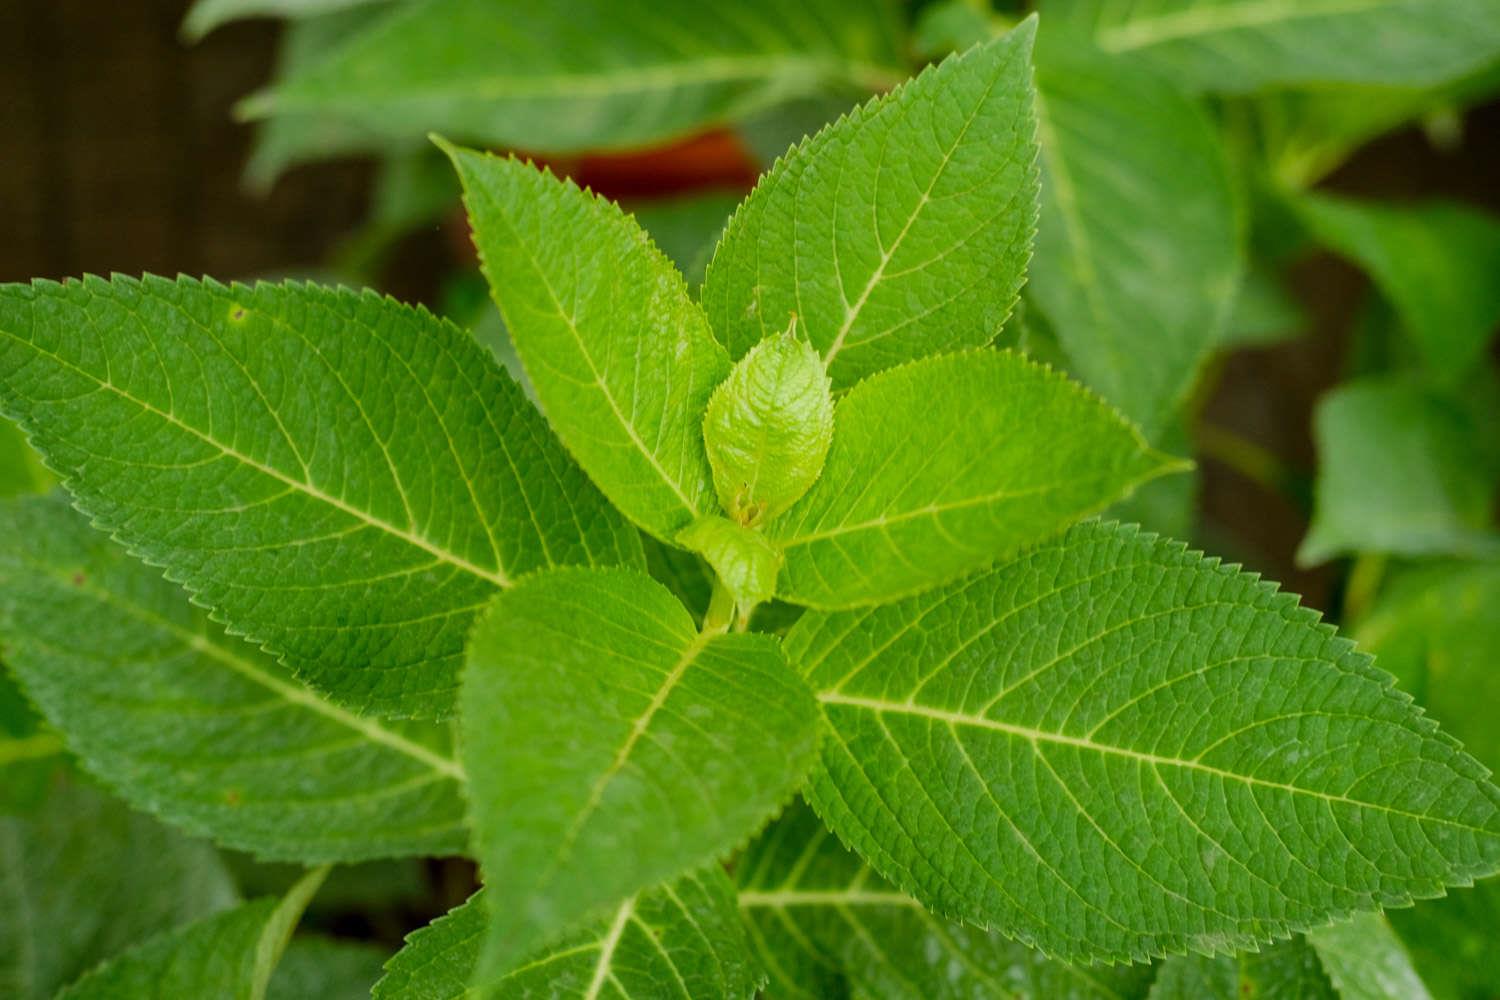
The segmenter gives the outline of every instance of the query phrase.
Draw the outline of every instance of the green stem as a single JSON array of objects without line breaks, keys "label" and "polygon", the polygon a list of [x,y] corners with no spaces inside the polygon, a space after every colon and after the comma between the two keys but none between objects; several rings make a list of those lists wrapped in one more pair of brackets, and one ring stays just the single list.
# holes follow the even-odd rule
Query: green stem
[{"label": "green stem", "polygon": [[1301,503],[1301,480],[1297,474],[1270,450],[1231,431],[1211,424],[1203,423],[1197,427],[1195,435],[1197,447],[1200,453],[1221,463],[1270,492],[1281,495],[1294,502]]},{"label": "green stem", "polygon": [[1388,563],[1385,553],[1362,553],[1355,559],[1346,582],[1343,605],[1342,624],[1345,629],[1351,628],[1367,614],[1382,583]]},{"label": "green stem", "polygon": [[735,601],[733,596],[720,580],[715,578],[709,605],[703,618],[702,629],[704,633],[722,633],[728,630],[735,617]]}]

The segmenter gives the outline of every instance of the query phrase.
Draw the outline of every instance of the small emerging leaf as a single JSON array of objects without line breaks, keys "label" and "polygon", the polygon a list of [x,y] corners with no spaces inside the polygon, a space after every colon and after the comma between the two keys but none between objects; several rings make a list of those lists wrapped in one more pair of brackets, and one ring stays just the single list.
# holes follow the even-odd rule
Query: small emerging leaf
[{"label": "small emerging leaf", "polygon": [[532,576],[495,603],[472,637],[462,705],[463,758],[470,780],[474,845],[486,881],[501,894],[492,911],[479,974],[501,973],[565,928],[660,882],[720,857],[757,830],[802,780],[815,748],[817,711],[809,691],[788,665],[777,640],[769,635],[699,633],[689,615],[664,587],[642,574],[625,571],[562,570]]},{"label": "small emerging leaf", "polygon": [[731,518],[742,524],[757,525],[774,519],[804,495],[821,473],[835,428],[830,383],[815,349],[795,335],[796,320],[786,332],[757,343],[736,365],[710,399],[704,419],[704,438],[720,503]]},{"label": "small emerging leaf", "polygon": [[712,567],[723,585],[728,588],[743,613],[774,596],[777,575],[781,562],[781,553],[760,532],[715,514],[697,521],[678,536],[679,544],[701,555]]}]

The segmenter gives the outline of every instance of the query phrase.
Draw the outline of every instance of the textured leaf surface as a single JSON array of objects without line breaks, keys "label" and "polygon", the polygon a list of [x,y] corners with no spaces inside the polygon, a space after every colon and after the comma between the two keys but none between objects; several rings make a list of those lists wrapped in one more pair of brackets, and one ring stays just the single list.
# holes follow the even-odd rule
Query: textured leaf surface
[{"label": "textured leaf surface", "polygon": [[1241,93],[1269,85],[1357,82],[1416,85],[1441,82],[1478,68],[1500,53],[1500,25],[1491,0],[1130,0],[1105,4],[1093,0],[1047,0],[1042,9],[1052,20],[1087,27],[1104,50],[1147,60],[1195,89]]},{"label": "textured leaf surface", "polygon": [[638,525],[667,542],[700,515],[716,511],[715,495],[702,437],[702,416],[711,393],[730,371],[729,360],[674,267],[650,242],[639,226],[616,206],[518,161],[450,148],[465,189],[465,200],[485,273],[515,345],[554,429],[607,496]]},{"label": "textured leaf surface", "polygon": [[21,421],[86,513],[229,623],[232,630],[284,655],[298,673],[347,706],[390,714],[442,714],[451,708],[464,639],[474,616],[496,589],[528,570],[563,563],[639,561],[638,540],[566,457],[521,392],[462,330],[377,296],[301,285],[225,286],[188,280],[89,280],[0,287],[0,409]]},{"label": "textured leaf surface", "polygon": [[642,574],[617,570],[565,570],[532,577],[499,600],[474,632],[463,698],[463,757],[471,781],[476,851],[488,883],[504,892],[504,903],[494,909],[482,973],[502,971],[566,926],[652,885],[721,856],[755,831],[801,782],[815,749],[816,705],[770,635],[698,633],[689,615],[666,589]]},{"label": "textured leaf surface", "polygon": [[933,353],[987,344],[999,333],[1021,287],[1036,222],[1037,174],[1030,55],[1035,22],[1028,21],[1008,35],[943,63],[826,129],[782,158],[733,217],[708,270],[701,298],[717,333],[737,359],[766,336],[781,332],[794,312],[825,360],[836,388],[847,386],[872,372]]},{"label": "textured leaf surface", "polygon": [[187,839],[85,786],[56,786],[36,814],[26,818],[0,818],[0,995],[18,1000],[48,1000],[62,987],[101,961],[150,936],[231,906],[236,901],[235,890],[216,853],[208,845]]},{"label": "textured leaf surface", "polygon": [[1341,1000],[1431,1000],[1431,996],[1412,966],[1411,961],[1387,920],[1381,914],[1362,914],[1355,919],[1311,932],[1307,938]]},{"label": "textured leaf surface", "polygon": [[899,604],[851,613],[806,616],[790,631],[786,648],[824,704],[830,730],[808,789],[815,808],[884,875],[937,910],[990,924],[1061,959],[1116,960],[1191,949],[1227,952],[1358,912],[1434,895],[1500,868],[1500,795],[1484,767],[1465,754],[1358,652],[1289,596],[1237,571],[1131,528],[1089,523],[994,570]]},{"label": "textured leaf surface", "polygon": [[1430,370],[1449,382],[1461,378],[1480,362],[1500,319],[1500,219],[1458,204],[1436,203],[1413,206],[1391,206],[1307,194],[1297,206],[1317,239],[1363,266],[1393,304]]},{"label": "textured leaf surface", "polygon": [[301,879],[282,899],[271,898],[254,901],[144,942],[86,975],[58,995],[58,1000],[171,1000],[189,997],[212,997],[227,1000],[263,1000],[269,981],[301,914],[327,873],[321,868]]},{"label": "textured leaf surface", "polygon": [[751,959],[735,907],[733,887],[719,868],[712,867],[634,896],[609,913],[574,930],[527,958],[507,975],[474,979],[489,918],[489,890],[484,890],[459,907],[408,937],[405,948],[387,964],[387,972],[373,993],[375,1000],[452,1000],[475,996],[497,1000],[583,997],[628,1000],[635,998],[749,1000],[764,978]]},{"label": "textured leaf surface", "polygon": [[1319,456],[1313,520],[1298,552],[1298,561],[1310,566],[1344,553],[1370,551],[1415,556],[1439,554],[1476,555],[1500,552],[1500,538],[1490,529],[1493,494],[1500,469],[1481,441],[1487,432],[1459,399],[1396,378],[1371,378],[1343,384],[1320,401],[1314,417],[1314,434]]},{"label": "textured leaf surface", "polygon": [[783,546],[785,557],[778,594],[786,600],[818,607],[844,607],[892,599],[980,568],[1107,506],[1141,482],[1175,468],[1171,460],[1148,449],[1138,433],[1111,408],[1077,384],[1014,353],[981,350],[927,359],[870,378],[845,395],[836,408],[834,441],[821,477],[804,499],[766,529],[769,537]]},{"label": "textured leaf surface", "polygon": [[314,113],[335,115],[383,136],[414,137],[434,129],[477,144],[552,153],[651,145],[709,125],[732,121],[773,103],[828,90],[879,87],[899,77],[893,4],[822,0],[763,0],[726,6],[712,18],[690,0],[571,0],[542,4],[502,3],[491,0],[434,0],[398,11],[323,60],[248,103],[250,114]]},{"label": "textured leaf surface", "polygon": [[458,854],[467,846],[462,770],[444,746],[446,732],[432,725],[404,725],[358,717],[314,692],[248,644],[228,637],[154,570],[130,559],[57,496],[0,503],[0,536],[10,540],[0,552],[0,634],[12,669],[85,766],[138,807],[221,843],[271,857],[309,862],[344,861],[395,854]]},{"label": "textured leaf surface", "polygon": [[1051,322],[1078,375],[1126,412],[1154,442],[1194,380],[1205,357],[1221,337],[1240,271],[1240,236],[1227,161],[1217,132],[1202,109],[1170,84],[1134,63],[1105,57],[1055,37],[1038,46],[1038,114],[1043,176],[1041,214],[1029,292]]},{"label": "textured leaf surface", "polygon": [[1152,972],[1146,965],[1084,968],[1052,961],[996,932],[987,932],[935,916],[885,881],[839,843],[808,807],[798,802],[749,847],[736,866],[740,906],[757,953],[772,979],[767,995],[781,998],[867,997],[876,1000],[941,1000],[984,997],[1000,1000],[1113,1000],[1141,994]]}]

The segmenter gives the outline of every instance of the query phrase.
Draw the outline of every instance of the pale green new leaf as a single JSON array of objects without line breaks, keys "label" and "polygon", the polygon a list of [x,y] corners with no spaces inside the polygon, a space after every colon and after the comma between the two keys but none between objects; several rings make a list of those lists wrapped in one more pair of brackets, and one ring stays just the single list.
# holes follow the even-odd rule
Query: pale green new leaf
[{"label": "pale green new leaf", "polygon": [[196,41],[223,24],[247,18],[276,18],[299,19],[360,7],[386,4],[392,0],[197,0],[185,16],[181,31],[189,41]]},{"label": "pale green new leaf", "polygon": [[58,1000],[179,1000],[190,997],[223,1000],[263,1000],[270,978],[306,905],[328,872],[326,868],[311,871],[281,899],[260,899],[146,941],[96,969],[58,994]]},{"label": "pale green new leaf", "polygon": [[1053,36],[1044,38],[1037,51],[1039,137],[1043,173],[1041,215],[1028,293],[1049,319],[1076,373],[1135,420],[1154,442],[1189,391],[1205,358],[1220,342],[1241,269],[1240,232],[1230,174],[1221,139],[1203,109],[1169,83],[1128,60],[1112,59]]},{"label": "pale green new leaf", "polygon": [[1310,932],[1306,939],[1318,957],[1340,1000],[1431,1000],[1430,994],[1412,966],[1409,957],[1384,915],[1367,913],[1345,922]]},{"label": "pale green new leaf", "polygon": [[1500,322],[1500,220],[1478,210],[1453,203],[1396,206],[1305,194],[1294,205],[1316,239],[1362,266],[1393,305],[1429,368],[1448,383],[1456,382],[1482,361],[1485,349]]},{"label": "pale green new leaf", "polygon": [[1273,85],[1332,83],[1436,84],[1471,72],[1500,54],[1500,23],[1492,0],[1122,0],[1105,4],[1094,0],[1044,0],[1042,11],[1057,26],[1087,30],[1103,50],[1149,62],[1193,89],[1220,92],[1249,92]]},{"label": "pale green new leaf", "polygon": [[807,794],[830,825],[883,875],[936,910],[987,924],[1064,960],[1125,960],[1188,950],[1230,952],[1360,912],[1432,896],[1500,869],[1500,796],[1486,770],[1391,686],[1391,678],[1289,596],[1255,577],[1129,527],[1090,522],[985,574],[895,605],[849,613],[807,615],[788,633],[787,651],[821,699],[830,728]]},{"label": "pale green new leaf", "polygon": [[245,103],[251,116],[293,113],[337,116],[381,136],[411,138],[435,129],[472,143],[550,153],[647,146],[737,118],[789,99],[835,90],[857,92],[890,84],[901,76],[893,3],[843,0],[764,0],[718,4],[711,14],[692,0],[558,0],[541,4],[512,0],[434,0],[401,8],[327,57]]},{"label": "pale green new leaf", "polygon": [[1484,447],[1476,416],[1459,399],[1398,378],[1373,377],[1343,384],[1318,402],[1313,429],[1319,457],[1312,522],[1298,552],[1298,562],[1310,566],[1349,552],[1383,552],[1409,556],[1444,554],[1468,556],[1500,553],[1500,539],[1490,526],[1494,489],[1500,469]]},{"label": "pale green new leaf", "polygon": [[0,634],[12,671],[85,766],[137,807],[224,844],[269,857],[307,862],[346,861],[399,854],[434,855],[463,853],[467,842],[462,770],[444,746],[446,731],[431,725],[385,723],[354,715],[302,684],[251,645],[227,636],[156,571],[129,558],[58,496],[0,503],[0,536],[10,540],[0,552]]},{"label": "pale green new leaf", "polygon": [[702,437],[702,416],[711,393],[730,371],[729,357],[714,339],[703,313],[689,297],[683,278],[634,221],[614,205],[520,161],[446,147],[458,171],[483,268],[512,339],[552,426],[603,492],[628,517],[661,540],[672,542],[679,530],[718,508]]},{"label": "pale green new leaf", "polygon": [[18,420],[93,522],[158,567],[239,633],[283,656],[298,674],[348,707],[395,715],[442,715],[451,709],[465,637],[476,614],[494,592],[525,572],[552,565],[639,562],[638,538],[573,465],[519,389],[466,333],[447,323],[375,295],[301,285],[224,286],[211,282],[88,278],[81,282],[0,286],[0,410]]},{"label": "pale green new leaf", "polygon": [[525,959],[509,974],[475,978],[488,923],[490,890],[484,890],[431,924],[409,936],[405,947],[387,964],[386,974],[373,991],[374,1000],[460,1000],[469,996],[497,1000],[568,1000],[575,997],[668,1000],[749,1000],[764,979],[751,958],[735,906],[733,885],[716,865],[639,894],[599,918],[574,929]]},{"label": "pale green new leaf", "polygon": [[49,1000],[59,989],[105,959],[150,936],[230,907],[236,902],[234,886],[215,851],[206,844],[187,839],[85,786],[58,784],[34,815],[21,818],[0,817],[0,995],[15,1000]]},{"label": "pale green new leaf", "polygon": [[803,779],[817,740],[817,709],[771,635],[699,633],[686,611],[660,583],[631,571],[570,569],[536,575],[498,599],[471,639],[462,703],[463,758],[470,780],[475,850],[487,882],[500,888],[504,899],[493,908],[480,974],[500,973],[564,928],[657,883],[722,856],[757,830]]},{"label": "pale green new leaf", "polygon": [[1216,956],[1190,955],[1169,958],[1162,964],[1147,1000],[1341,1000],[1323,969],[1318,956],[1302,937],[1236,956]]},{"label": "pale green new leaf", "polygon": [[766,528],[768,536],[783,547],[785,559],[777,595],[791,602],[818,607],[846,607],[894,599],[978,569],[1107,506],[1143,482],[1182,466],[1148,448],[1136,430],[1101,400],[1067,378],[1011,352],[983,349],[925,359],[871,377],[847,393],[836,407],[834,441],[820,479],[804,499]]},{"label": "pale green new leaf", "polygon": [[966,1000],[981,997],[1003,1000],[1112,1000],[1141,995],[1152,971],[1146,965],[1087,968],[1064,965],[999,935],[934,916],[909,896],[892,887],[838,842],[810,809],[798,801],[748,849],[736,865],[739,904],[759,958],[772,977],[768,995],[779,999],[857,996],[877,1000]]},{"label": "pale green new leaf", "polygon": [[933,353],[990,343],[1000,331],[1021,287],[1036,225],[1037,171],[1030,55],[1036,22],[1027,21],[1008,35],[950,58],[884,97],[865,105],[783,156],[734,216],[708,269],[701,298],[718,335],[737,359],[762,339],[784,330],[794,313],[823,358],[836,388],[847,387],[872,372]]}]

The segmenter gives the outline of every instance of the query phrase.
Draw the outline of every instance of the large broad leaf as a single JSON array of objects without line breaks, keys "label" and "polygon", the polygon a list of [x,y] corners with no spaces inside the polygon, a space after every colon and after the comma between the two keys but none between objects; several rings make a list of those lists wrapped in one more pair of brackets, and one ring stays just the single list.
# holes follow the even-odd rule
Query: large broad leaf
[{"label": "large broad leaf", "polygon": [[834,441],[820,479],[800,502],[766,528],[770,538],[784,547],[785,560],[777,593],[788,601],[819,607],[845,607],[893,599],[946,581],[988,564],[1104,508],[1142,482],[1181,466],[1147,447],[1138,432],[1102,401],[1065,377],[1012,353],[984,349],[918,361],[870,378],[846,394],[836,408]]},{"label": "large broad leaf", "polygon": [[313,862],[396,855],[462,853],[467,841],[462,769],[443,747],[444,732],[431,725],[404,727],[354,715],[311,690],[249,644],[228,637],[157,572],[129,558],[59,498],[33,498],[0,504],[0,604],[0,635],[12,670],[85,766],[138,807],[225,844],[269,857]]},{"label": "large broad leaf", "polygon": [[540,4],[495,0],[433,0],[396,11],[377,26],[244,106],[251,115],[294,113],[334,114],[380,135],[414,137],[435,129],[473,143],[553,153],[650,145],[711,125],[731,121],[777,102],[834,89],[859,91],[889,84],[900,76],[893,4],[826,0],[761,0],[717,5],[711,12],[690,0],[564,0]]},{"label": "large broad leaf", "polygon": [[1010,1000],[1111,1000],[1140,995],[1151,974],[1149,967],[1137,965],[1087,969],[1058,963],[1000,935],[955,923],[930,913],[911,897],[893,888],[838,842],[809,808],[798,802],[746,850],[736,866],[740,906],[757,953],[772,978],[770,994],[778,998],[868,997],[872,1000],[962,1000],[973,997],[995,997]]},{"label": "large broad leaf", "polygon": [[0,410],[19,420],[86,513],[145,560],[162,567],[235,631],[279,654],[301,675],[347,706],[388,714],[435,715],[451,709],[465,636],[480,606],[523,572],[557,564],[638,561],[639,541],[564,454],[518,388],[464,331],[375,295],[297,285],[226,286],[198,281],[91,279],[0,288]]},{"label": "large broad leaf", "polygon": [[1397,378],[1371,378],[1343,384],[1320,401],[1313,422],[1319,457],[1313,520],[1298,552],[1298,561],[1309,566],[1349,552],[1383,552],[1412,556],[1447,554],[1469,556],[1500,553],[1500,538],[1491,527],[1494,490],[1500,469],[1483,442],[1483,435],[1492,433],[1461,399]]},{"label": "large broad leaf", "polygon": [[262,1000],[274,970],[305,907],[328,872],[325,868],[308,873],[281,899],[260,899],[154,938],[113,959],[58,994],[58,1000],[172,1000],[189,997],[218,998],[222,1000]]},{"label": "large broad leaf", "polygon": [[1011,34],[948,60],[799,145],[777,163],[733,218],[708,270],[701,298],[719,336],[737,358],[766,336],[783,331],[794,313],[825,360],[836,387],[850,385],[867,374],[926,354],[989,343],[1000,331],[1022,283],[1036,222],[1037,173],[1030,58],[1035,22],[1029,20]]},{"label": "large broad leaf", "polygon": [[1391,206],[1306,194],[1295,205],[1317,239],[1363,266],[1395,307],[1405,329],[1411,334],[1427,366],[1444,381],[1457,381],[1482,360],[1486,346],[1500,322],[1500,220],[1472,208],[1450,203],[1432,203],[1414,206]]},{"label": "large broad leaf", "polygon": [[472,636],[462,704],[463,758],[471,780],[476,852],[488,883],[498,890],[480,974],[505,971],[530,950],[568,925],[641,890],[725,854],[755,831],[794,790],[812,759],[817,736],[816,705],[771,635],[702,633],[666,588],[640,573],[618,570],[561,570],[532,577],[497,601]]},{"label": "large broad leaf", "polygon": [[1243,93],[1271,85],[1341,82],[1419,85],[1438,83],[1473,71],[1500,54],[1500,21],[1490,0],[1126,0],[1105,4],[1092,0],[1046,0],[1042,10],[1055,23],[1089,30],[1101,49],[1146,60],[1197,90]]},{"label": "large broad leaf", "polygon": [[1205,112],[1169,83],[1128,60],[1108,58],[1053,37],[1038,46],[1038,117],[1043,173],[1041,217],[1029,293],[1046,314],[1078,374],[1140,424],[1154,442],[1190,389],[1204,359],[1221,339],[1241,267],[1239,226],[1224,147]]},{"label": "large broad leaf", "polygon": [[56,786],[34,817],[0,819],[0,996],[22,1000],[50,1000],[59,988],[101,962],[143,939],[234,905],[235,890],[215,851],[207,844],[188,840],[86,787]]},{"label": "large broad leaf", "polygon": [[623,513],[660,539],[671,542],[679,530],[718,508],[701,431],[702,414],[712,391],[730,371],[729,357],[713,338],[704,315],[689,296],[682,277],[633,220],[618,207],[521,162],[449,148],[465,190],[465,199],[484,270],[511,336],[553,427],[598,485]]},{"label": "large broad leaf", "polygon": [[387,964],[386,974],[373,991],[374,1000],[460,1000],[474,996],[495,1000],[587,997],[591,998],[673,1000],[749,1000],[764,980],[752,959],[734,906],[734,889],[721,870],[715,866],[631,897],[606,915],[568,932],[543,949],[526,957],[511,973],[476,977],[482,943],[488,931],[490,890],[484,890],[433,923],[409,936],[405,947]]},{"label": "large broad leaf", "polygon": [[986,923],[1064,960],[1121,960],[1171,952],[1239,950],[1357,912],[1431,896],[1500,869],[1500,796],[1486,770],[1391,686],[1391,679],[1294,599],[1255,578],[1129,527],[1090,523],[993,571],[899,604],[853,613],[805,616],[788,634],[787,649],[821,699],[831,728],[809,787],[812,804],[880,873],[938,910]]}]

